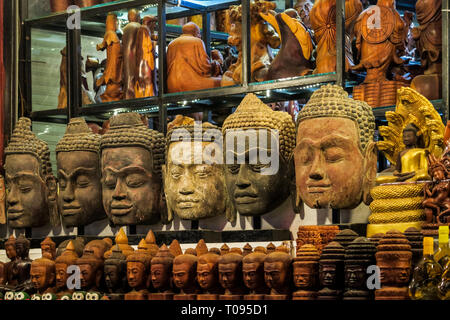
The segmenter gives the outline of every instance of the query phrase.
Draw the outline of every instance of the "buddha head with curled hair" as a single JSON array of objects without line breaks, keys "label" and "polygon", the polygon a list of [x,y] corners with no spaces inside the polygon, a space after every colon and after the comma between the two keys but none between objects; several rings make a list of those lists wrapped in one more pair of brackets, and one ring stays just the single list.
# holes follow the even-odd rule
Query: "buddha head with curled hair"
[{"label": "buddha head with curled hair", "polygon": [[333,85],[326,85],[315,91],[309,101],[299,113],[297,121],[297,144],[294,151],[295,168],[297,192],[297,204],[301,203],[300,198],[311,208],[353,209],[363,201],[369,203],[369,192],[375,181],[377,162],[375,144],[373,140],[375,125],[375,119],[371,108],[367,103],[351,99],[341,86]]},{"label": "buddha head with curled hair", "polygon": [[114,225],[147,225],[159,222],[163,211],[161,166],[164,161],[164,136],[160,133],[145,126],[142,122],[140,115],[136,113],[126,113],[113,116],[110,120],[110,129],[101,139],[100,147],[101,153],[102,187],[103,205],[110,222]]}]

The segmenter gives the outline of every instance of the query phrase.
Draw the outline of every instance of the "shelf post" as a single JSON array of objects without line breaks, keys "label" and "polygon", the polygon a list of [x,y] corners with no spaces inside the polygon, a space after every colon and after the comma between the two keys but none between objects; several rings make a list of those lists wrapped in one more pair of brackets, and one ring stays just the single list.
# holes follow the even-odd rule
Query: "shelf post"
[{"label": "shelf post", "polygon": [[19,111],[19,116],[23,116],[30,117],[32,110],[32,88],[31,65],[32,54],[31,49],[31,28],[29,24],[24,21],[21,25],[21,41],[22,45],[19,54],[19,58],[21,63],[19,67],[20,81],[19,79],[20,87],[19,91],[21,94],[21,104],[22,106]]},{"label": "shelf post", "polygon": [[166,91],[166,76],[167,72],[166,49],[166,15],[165,0],[158,0],[158,90],[159,122],[159,131],[165,135],[166,135],[167,131],[167,108],[163,102],[163,96]]},{"label": "shelf post", "polygon": [[450,55],[449,45],[450,29],[450,20],[449,16],[450,4],[449,5],[450,0],[443,0],[442,3],[442,69],[442,108],[444,111],[445,121],[449,121],[450,107],[450,90],[449,86],[450,76],[450,61],[449,63]]},{"label": "shelf post", "polygon": [[211,28],[210,17],[210,13],[208,13],[204,12],[203,14],[202,12],[202,39],[204,42],[206,51],[208,56],[211,57]]},{"label": "shelf post", "polygon": [[337,60],[336,65],[336,71],[337,79],[336,84],[345,88],[345,36],[346,38],[345,29],[345,1],[336,1],[336,56]]},{"label": "shelf post", "polygon": [[77,117],[82,106],[82,88],[81,71],[82,67],[81,62],[81,30],[75,27],[73,28],[68,28],[66,33],[67,43],[67,65],[68,77],[67,81],[68,85],[67,92],[68,90],[67,115],[67,122],[68,124],[71,118]]},{"label": "shelf post", "polygon": [[250,0],[242,0],[242,34],[242,69],[243,67],[242,74],[242,83],[245,88],[248,88],[248,86],[251,81],[251,33],[251,29],[250,24],[251,26],[250,7]]}]

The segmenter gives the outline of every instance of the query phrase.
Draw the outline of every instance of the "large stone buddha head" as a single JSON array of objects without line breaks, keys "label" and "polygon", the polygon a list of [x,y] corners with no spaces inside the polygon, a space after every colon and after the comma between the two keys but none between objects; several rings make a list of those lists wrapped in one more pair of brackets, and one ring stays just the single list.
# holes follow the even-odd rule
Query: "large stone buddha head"
[{"label": "large stone buddha head", "polygon": [[110,130],[101,138],[101,157],[103,205],[110,221],[114,225],[156,224],[160,219],[160,213],[162,209],[161,178],[161,165],[164,161],[164,139],[163,135],[146,127],[137,113],[127,113],[114,116],[110,119]]},{"label": "large stone buddha head", "polygon": [[208,123],[194,123],[193,119],[185,117],[180,121],[181,125],[174,125],[168,133],[167,137],[166,154],[167,164],[163,166],[164,186],[168,209],[169,221],[173,218],[174,213],[183,220],[197,220],[209,218],[224,214],[230,222],[235,219],[234,209],[229,199],[223,175],[222,138],[221,129]]},{"label": "large stone buddha head", "polygon": [[297,122],[297,143],[294,152],[297,193],[297,205],[300,201],[300,197],[310,208],[318,208],[351,209],[357,207],[362,201],[369,203],[369,191],[375,180],[377,162],[375,144],[373,140],[375,121],[371,107],[367,103],[351,99],[341,87],[334,85],[326,85],[317,90],[299,114]]},{"label": "large stone buddha head", "polygon": [[246,216],[259,216],[274,210],[289,197],[290,181],[289,163],[295,144],[295,126],[290,115],[280,111],[274,111],[260,100],[253,94],[248,94],[238,107],[236,111],[225,120],[222,130],[224,136],[225,178],[229,195],[239,213]]},{"label": "large stone buddha head", "polygon": [[100,135],[94,134],[90,129],[83,118],[73,118],[68,125],[64,136],[58,143],[56,148],[58,172],[59,190],[58,203],[63,223],[66,227],[83,226],[107,217],[102,202],[101,174],[99,152],[100,154]]},{"label": "large stone buddha head", "polygon": [[57,185],[56,180],[52,173],[50,158],[50,152],[47,143],[38,139],[31,130],[31,120],[27,118],[20,118],[15,128],[8,146],[5,150],[6,158],[5,162],[6,180],[8,190],[7,199],[7,216],[9,227],[16,229],[38,227],[42,227],[50,221],[53,227],[60,224],[56,200],[57,194]]}]

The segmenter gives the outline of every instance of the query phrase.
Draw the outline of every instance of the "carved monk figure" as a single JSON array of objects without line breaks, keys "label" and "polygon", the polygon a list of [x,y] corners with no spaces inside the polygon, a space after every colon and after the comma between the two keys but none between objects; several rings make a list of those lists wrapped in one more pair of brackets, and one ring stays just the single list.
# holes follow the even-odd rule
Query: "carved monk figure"
[{"label": "carved monk figure", "polygon": [[5,243],[5,248],[6,254],[8,258],[10,261],[5,264],[5,272],[6,282],[9,286],[13,286],[17,285],[17,280],[13,279],[13,270],[12,268],[16,259],[18,259],[16,249],[16,240],[14,236],[15,235],[11,235],[7,241]]},{"label": "carved monk figure", "polygon": [[130,9],[128,12],[128,19],[129,23],[123,28],[122,43],[123,71],[123,81],[124,85],[125,99],[130,99],[135,98],[135,83],[137,79],[136,69],[137,61],[138,63],[137,57],[138,33],[141,27],[140,23],[141,19],[139,11],[136,9]]},{"label": "carved monk figure", "polygon": [[127,278],[127,265],[126,258],[123,254],[118,245],[113,247],[111,255],[105,260],[104,265],[104,276],[105,282],[110,298],[114,299],[114,297],[118,296],[117,298],[121,297],[120,294],[125,292],[126,288]]},{"label": "carved monk figure", "polygon": [[58,170],[59,190],[58,203],[63,222],[66,227],[84,226],[98,220],[106,218],[101,196],[101,174],[99,157],[100,149],[100,135],[93,134],[83,118],[72,118],[67,126],[65,134],[61,140],[57,144],[56,150]]},{"label": "carved monk figure", "polygon": [[229,300],[242,299],[242,295],[246,293],[246,287],[244,286],[242,274],[242,262],[243,258],[240,254],[234,253],[228,253],[221,256],[218,262],[219,266],[219,281],[221,285],[225,290],[224,294],[219,297],[222,300]]},{"label": "carved monk figure", "polygon": [[81,291],[97,291],[100,287],[103,271],[104,264],[103,260],[97,257],[92,250],[85,250],[84,255],[76,260],[76,264],[80,269]]},{"label": "carved monk figure", "polygon": [[151,283],[154,289],[159,293],[163,293],[172,294],[172,269],[174,257],[170,251],[165,244],[159,249],[159,250],[155,257],[151,260],[151,271],[150,275],[151,279]]},{"label": "carved monk figure", "polygon": [[100,51],[107,50],[107,60],[105,69],[102,77],[97,80],[97,86],[100,87],[106,84],[106,90],[101,96],[102,102],[117,101],[123,99],[122,83],[123,85],[123,72],[122,68],[123,58],[121,48],[121,44],[116,32],[118,28],[117,16],[113,13],[109,13],[107,17],[106,26],[106,31],[103,42],[97,45],[97,50]]},{"label": "carved monk figure", "polygon": [[30,276],[32,284],[38,295],[42,295],[46,293],[54,293],[55,289],[54,290],[55,278],[55,262],[49,259],[44,258],[34,260],[31,264]]},{"label": "carved monk figure", "polygon": [[377,157],[373,138],[375,126],[375,119],[371,108],[366,103],[349,98],[347,93],[340,87],[335,85],[326,85],[315,91],[311,98],[298,115],[297,145],[294,151],[297,193],[297,204],[299,205],[299,196],[310,208],[355,208],[363,201],[368,205],[370,188],[374,183],[377,167]]},{"label": "carved monk figure", "polygon": [[218,262],[221,256],[213,253],[206,253],[199,256],[198,260],[197,269],[197,276],[198,282],[204,293],[197,296],[197,300],[212,300],[213,298],[218,299],[218,294],[222,293],[223,291],[220,285],[219,281],[218,266]]},{"label": "carved monk figure", "polygon": [[189,22],[183,26],[181,36],[170,43],[167,50],[167,64],[168,70],[167,81],[168,93],[205,89],[217,87],[220,87],[221,77],[219,77],[221,69],[218,62],[209,58],[206,52],[205,46],[201,38],[200,28],[194,22]]},{"label": "carved monk figure", "polygon": [[15,246],[16,246],[17,258],[14,262],[12,267],[13,279],[15,278],[17,281],[17,285],[16,289],[20,291],[24,291],[32,287],[30,280],[30,270],[32,261],[29,257],[30,241],[21,235],[17,238]]},{"label": "carved monk figure", "polygon": [[175,286],[180,290],[180,294],[174,296],[174,300],[195,300],[197,294],[200,290],[198,284],[196,280],[197,274],[197,265],[198,259],[196,256],[189,254],[183,254],[175,257],[173,261],[173,281]]},{"label": "carved monk figure", "polygon": [[265,281],[267,285],[270,289],[270,293],[264,298],[267,300],[285,300],[290,299],[292,282],[292,257],[288,253],[276,251],[267,255],[264,261],[264,273]]},{"label": "carved monk figure", "polygon": [[139,115],[135,113],[127,113],[114,116],[110,119],[110,130],[101,138],[101,153],[103,204],[109,219],[113,225],[119,225],[154,224],[158,222],[162,211],[161,172],[161,165],[164,161],[164,144],[163,135],[144,126]]},{"label": "carved monk figure", "polygon": [[46,237],[41,243],[41,249],[42,257],[45,258],[52,260],[54,260],[56,256],[56,244],[52,241],[50,237]]},{"label": "carved monk figure", "polygon": [[[175,213],[179,218],[187,220],[197,220],[214,217],[220,215],[225,215],[229,221],[235,220],[235,214],[227,193],[225,182],[223,178],[223,165],[221,139],[222,135],[219,128],[208,123],[194,124],[192,118],[184,118],[190,124],[173,127],[169,132],[167,136],[166,154],[167,164],[163,166],[164,183],[168,209],[169,221]],[[198,159],[199,154],[203,155],[202,159]],[[187,136],[191,139],[186,141]]]},{"label": "carved monk figure", "polygon": [[148,300],[148,291],[146,285],[148,276],[150,269],[151,256],[146,253],[137,251],[127,257],[127,275],[128,285],[133,290],[125,295],[125,300]]},{"label": "carved monk figure", "polygon": [[31,120],[27,118],[20,118],[15,128],[8,146],[5,150],[6,158],[5,162],[6,182],[9,191],[7,195],[7,215],[9,227],[16,229],[23,228],[41,227],[50,222],[54,227],[60,224],[56,200],[57,192],[57,187],[56,180],[51,171],[50,152],[47,143],[38,139],[31,130]]},{"label": "carved monk figure", "polygon": [[269,290],[265,282],[264,275],[264,261],[266,257],[266,254],[259,252],[254,252],[244,256],[243,261],[243,265],[242,269],[243,273],[243,281],[245,286],[250,290],[249,294],[244,296],[244,300],[263,300],[265,294],[267,294]]},{"label": "carved monk figure", "polygon": [[[295,144],[295,125],[288,113],[273,110],[266,105],[253,94],[248,94],[241,103],[235,112],[225,120],[222,130],[224,138],[225,161],[226,165],[225,176],[228,192],[236,208],[241,215],[252,216],[260,216],[273,210],[283,203],[288,197],[290,184],[285,182],[290,180],[289,163]],[[249,145],[256,142],[257,140],[258,145]],[[246,137],[240,140],[239,137]],[[254,139],[250,139],[253,135]]]},{"label": "carved monk figure", "polygon": [[69,275],[67,273],[67,268],[72,265],[75,265],[77,260],[79,257],[77,253],[76,254],[75,249],[74,242],[70,241],[63,253],[55,259],[55,272],[56,274],[55,279],[56,291],[58,298],[61,298],[63,295],[72,293],[74,291],[67,288],[67,279]]},{"label": "carved monk figure", "polygon": [[297,256],[294,260],[293,265],[293,278],[295,286],[298,290],[293,293],[293,300],[315,300],[317,297],[317,293],[319,269],[319,264],[318,262],[320,257],[319,252],[314,245],[306,244],[301,246],[297,252]]}]

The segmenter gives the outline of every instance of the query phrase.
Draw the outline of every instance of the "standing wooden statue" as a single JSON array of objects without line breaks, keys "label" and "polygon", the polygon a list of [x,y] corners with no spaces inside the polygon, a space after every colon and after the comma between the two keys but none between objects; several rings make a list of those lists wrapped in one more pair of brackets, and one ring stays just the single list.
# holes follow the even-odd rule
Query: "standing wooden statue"
[{"label": "standing wooden statue", "polygon": [[136,59],[135,82],[134,93],[136,98],[148,97],[157,95],[156,71],[155,64],[155,53],[156,43],[152,39],[153,32],[152,27],[156,18],[152,16],[144,16],[142,24],[137,34],[136,47]]},{"label": "standing wooden statue", "polygon": [[396,101],[396,93],[398,88],[405,86],[409,86],[407,82],[395,80],[387,80],[393,64],[399,66],[403,64],[403,60],[399,57],[405,52],[406,30],[405,23],[395,8],[395,2],[391,0],[378,0],[377,5],[369,7],[359,17],[355,26],[356,44],[360,60],[359,64],[351,68],[354,70],[367,70],[367,75],[363,84],[354,88],[353,96],[357,100],[366,101],[370,106],[374,107],[394,105]]},{"label": "standing wooden statue", "polygon": [[122,99],[123,95],[122,88],[123,81],[122,76],[122,59],[121,44],[116,32],[118,25],[117,17],[114,13],[110,13],[107,18],[106,25],[106,31],[103,42],[97,45],[97,50],[100,51],[107,50],[107,63],[102,77],[97,80],[97,86],[106,85],[106,89],[103,95],[101,95],[102,102],[118,101]]},{"label": "standing wooden statue", "polygon": [[123,67],[123,81],[124,87],[125,99],[130,99],[135,98],[135,84],[137,76],[136,71],[136,66],[138,61],[137,57],[138,45],[138,34],[141,28],[140,20],[141,20],[140,14],[138,10],[134,9],[130,9],[128,13],[128,17],[129,23],[123,28],[122,45]]}]

